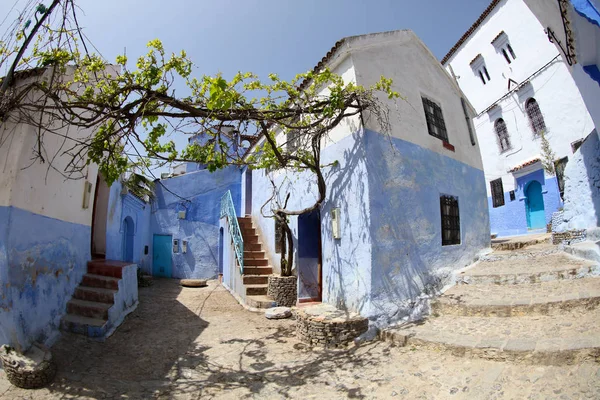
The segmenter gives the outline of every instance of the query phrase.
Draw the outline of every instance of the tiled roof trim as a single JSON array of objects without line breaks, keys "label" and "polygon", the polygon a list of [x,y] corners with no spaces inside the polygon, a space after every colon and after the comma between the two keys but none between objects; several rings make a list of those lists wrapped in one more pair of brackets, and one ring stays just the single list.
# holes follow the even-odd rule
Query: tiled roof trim
[{"label": "tiled roof trim", "polygon": [[444,65],[452,56],[473,33],[477,29],[500,2],[502,0],[493,0],[471,27],[465,33],[443,58],[441,62]]},{"label": "tiled roof trim", "polygon": [[490,42],[493,44],[495,42],[504,35],[506,35],[504,31],[502,31]]},{"label": "tiled roof trim", "polygon": [[[29,78],[29,77],[42,75],[46,69],[47,68],[37,67],[36,68],[32,68],[23,70],[16,71],[14,72],[12,81],[10,82],[10,86],[14,85],[17,81]],[[4,77],[0,78],[0,83],[1,85],[2,81],[7,77]]]},{"label": "tiled roof trim", "polygon": [[[331,49],[327,53],[317,64],[312,70],[313,73],[318,73],[330,60],[335,53],[339,48],[345,42],[346,38],[342,38],[341,40],[337,41]],[[308,84],[310,80],[306,79],[300,83],[298,88],[301,90],[305,89]]]},{"label": "tiled roof trim", "polygon": [[471,65],[475,63],[479,58],[482,58],[482,55],[480,54],[478,54],[474,59],[470,61],[469,65]]},{"label": "tiled roof trim", "polygon": [[526,167],[534,164],[541,161],[541,159],[539,158],[535,158],[531,160],[530,160],[519,165],[509,170],[510,173],[515,172],[522,169]]}]

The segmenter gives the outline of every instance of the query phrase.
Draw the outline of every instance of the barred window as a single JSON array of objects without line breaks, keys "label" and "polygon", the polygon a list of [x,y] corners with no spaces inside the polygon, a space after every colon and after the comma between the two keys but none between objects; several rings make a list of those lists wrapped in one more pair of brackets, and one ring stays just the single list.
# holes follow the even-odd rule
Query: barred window
[{"label": "barred window", "polygon": [[503,179],[499,178],[490,182],[493,206],[495,208],[502,206],[505,204],[505,203],[502,180]]},{"label": "barred window", "polygon": [[502,153],[510,149],[511,148],[510,139],[505,122],[502,118],[498,118],[495,123],[494,126],[500,151]]},{"label": "barred window", "polygon": [[442,140],[448,143],[448,138],[445,124],[441,108],[439,105],[428,99],[423,97],[422,99],[427,123],[428,130],[429,134]]},{"label": "barred window", "polygon": [[532,128],[535,135],[538,135],[546,131],[546,127],[544,119],[537,102],[534,98],[530,98],[526,103],[526,111]]},{"label": "barred window", "polygon": [[441,222],[442,246],[460,244],[460,223],[458,199],[456,197],[443,195],[440,198]]}]

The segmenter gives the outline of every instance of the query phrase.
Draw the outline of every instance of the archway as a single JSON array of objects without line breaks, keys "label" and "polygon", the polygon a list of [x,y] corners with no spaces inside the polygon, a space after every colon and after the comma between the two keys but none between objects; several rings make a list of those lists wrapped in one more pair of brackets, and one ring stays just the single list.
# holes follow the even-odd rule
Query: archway
[{"label": "archway", "polygon": [[123,220],[123,228],[122,232],[123,236],[123,248],[122,246],[123,261],[129,262],[133,262],[134,235],[134,223],[132,218],[129,216]]},{"label": "archway", "polygon": [[529,229],[537,229],[544,228],[546,225],[543,196],[541,184],[537,181],[530,182],[525,190],[526,202],[527,224]]}]

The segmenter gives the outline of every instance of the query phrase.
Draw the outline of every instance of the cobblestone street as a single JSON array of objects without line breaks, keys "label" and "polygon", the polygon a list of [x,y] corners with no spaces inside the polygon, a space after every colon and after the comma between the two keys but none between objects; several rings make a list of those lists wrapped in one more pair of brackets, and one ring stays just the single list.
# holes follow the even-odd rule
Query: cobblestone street
[{"label": "cobblestone street", "polygon": [[153,286],[140,289],[140,306],[106,342],[100,343],[78,335],[64,334],[52,350],[60,369],[53,385],[41,390],[27,391],[11,387],[0,371],[0,397],[8,399],[101,398],[261,398],[324,398],[491,399],[600,398],[600,365],[593,363],[564,366],[534,366],[456,357],[445,353],[408,347],[395,347],[386,342],[375,341],[344,350],[326,351],[311,351],[295,339],[293,320],[266,320],[263,315],[249,312],[242,308],[224,288],[213,280],[205,289],[180,288],[176,280],[157,280]]}]

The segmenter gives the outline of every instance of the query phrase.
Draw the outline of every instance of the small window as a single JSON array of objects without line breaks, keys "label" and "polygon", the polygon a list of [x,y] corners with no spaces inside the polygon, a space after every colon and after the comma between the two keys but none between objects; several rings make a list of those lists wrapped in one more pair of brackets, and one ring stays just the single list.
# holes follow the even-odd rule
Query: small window
[{"label": "small window", "polygon": [[493,208],[496,208],[504,205],[505,204],[503,188],[502,179],[500,178],[490,182],[491,188],[492,200],[493,204]]},{"label": "small window", "polygon": [[534,98],[530,98],[526,103],[526,111],[533,131],[536,136],[542,133],[546,132],[546,127],[544,119],[537,102]]},{"label": "small window", "polygon": [[502,53],[504,57],[508,64],[511,64],[512,61],[511,60],[507,53],[506,49],[502,49]]},{"label": "small window", "polygon": [[516,199],[515,192],[516,191],[512,190],[509,193],[510,196],[510,200],[513,201]]},{"label": "small window", "polygon": [[513,60],[516,59],[516,56],[509,42],[508,44],[507,42],[506,47],[512,57]]},{"label": "small window", "polygon": [[498,53],[501,53],[508,64],[511,64],[516,58],[515,52],[510,44],[508,36],[503,30],[493,39],[492,44]]},{"label": "small window", "polygon": [[442,246],[460,244],[460,223],[458,199],[456,197],[444,195],[440,197],[441,221]]},{"label": "small window", "polygon": [[491,79],[487,69],[485,65],[483,66],[483,70],[488,81],[492,80]]},{"label": "small window", "polygon": [[572,153],[574,153],[580,148],[584,141],[584,139],[580,139],[576,141],[572,143],[571,142]]},{"label": "small window", "polygon": [[430,135],[438,138],[448,143],[448,138],[445,124],[441,108],[438,104],[424,97],[422,99],[425,112],[426,119],[428,131]]},{"label": "small window", "polygon": [[564,157],[564,158],[558,160],[554,162],[556,176],[559,189],[560,196],[564,201],[564,188],[565,184],[564,177],[564,171],[566,167],[568,161],[568,157]]},{"label": "small window", "polygon": [[471,68],[475,75],[479,77],[484,85],[491,80],[491,78],[486,66],[485,61],[482,55],[478,54],[470,63]]},{"label": "small window", "polygon": [[281,254],[281,243],[282,233],[281,224],[276,218],[275,220],[275,236],[274,234],[275,240],[275,252],[279,254],[280,252]]},{"label": "small window", "polygon": [[503,153],[511,148],[510,139],[505,122],[502,118],[496,120],[494,126],[495,130],[498,144],[500,149],[500,153]]}]

